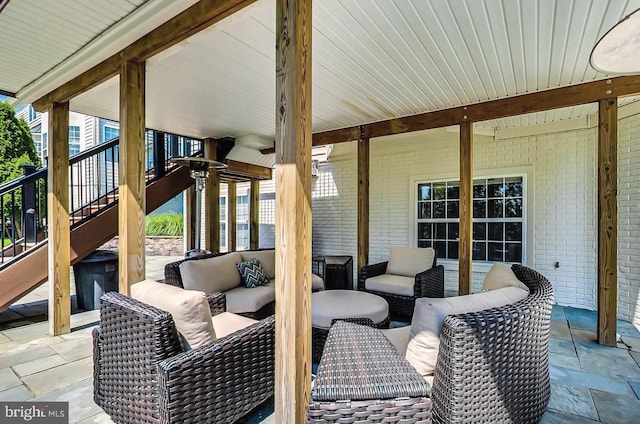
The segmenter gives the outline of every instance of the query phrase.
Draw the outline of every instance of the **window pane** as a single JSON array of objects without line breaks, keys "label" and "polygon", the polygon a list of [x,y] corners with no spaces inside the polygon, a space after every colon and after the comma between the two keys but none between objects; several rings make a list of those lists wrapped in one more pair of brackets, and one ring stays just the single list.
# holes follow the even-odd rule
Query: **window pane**
[{"label": "window pane", "polygon": [[474,242],[473,244],[472,259],[475,260],[486,260],[486,243],[484,242]]},{"label": "window pane", "polygon": [[503,243],[490,243],[492,242],[488,243],[488,260],[491,261],[504,261],[503,254],[504,252]]},{"label": "window pane", "polygon": [[439,202],[434,202],[433,205],[433,218],[445,218],[445,203],[446,202],[443,201]]},{"label": "window pane", "polygon": [[486,200],[474,200],[473,203],[473,217],[476,218],[486,218]]},{"label": "window pane", "polygon": [[473,240],[486,240],[486,224],[484,223],[473,223]]},{"label": "window pane", "polygon": [[457,223],[449,223],[448,226],[448,239],[451,240],[455,240],[459,238],[459,224]]},{"label": "window pane", "polygon": [[418,187],[418,200],[430,200],[431,198],[431,188],[430,184],[419,184]]},{"label": "window pane", "polygon": [[446,224],[444,223],[436,223],[435,226],[435,239],[446,239]]},{"label": "window pane", "polygon": [[491,218],[503,218],[503,206],[504,201],[502,200],[489,200],[488,203],[488,217]]},{"label": "window pane", "polygon": [[502,178],[498,178],[496,179],[490,179],[488,182],[488,197],[503,197],[504,195],[504,187],[503,180]]},{"label": "window pane", "polygon": [[431,241],[419,241],[418,243],[418,247],[424,248],[431,247],[432,245]]},{"label": "window pane", "polygon": [[458,242],[456,241],[452,241],[448,243],[448,251],[447,258],[452,259],[458,259]]},{"label": "window pane", "polygon": [[486,180],[482,179],[483,180],[474,180],[473,195],[474,198],[486,198],[487,189],[486,184]]},{"label": "window pane", "polygon": [[522,245],[518,243],[506,243],[506,256],[505,260],[508,262],[515,262],[522,263]]},{"label": "window pane", "polygon": [[448,182],[447,185],[447,198],[450,199],[459,199],[459,182]]},{"label": "window pane", "polygon": [[510,241],[522,241],[522,223],[516,222],[510,222],[505,224],[505,240]]},{"label": "window pane", "polygon": [[505,213],[506,217],[522,217],[522,199],[505,199]]},{"label": "window pane", "polygon": [[434,249],[436,250],[437,256],[444,257],[446,257],[446,242],[444,241],[436,241],[434,244]]},{"label": "window pane", "polygon": [[431,217],[431,203],[429,202],[420,202],[418,205],[418,218],[421,219],[430,219]]},{"label": "window pane", "polygon": [[446,183],[434,183],[433,188],[433,198],[436,200],[443,200],[445,199],[446,191]]},{"label": "window pane", "polygon": [[459,201],[448,201],[447,204],[447,217],[450,218],[458,218],[459,216]]},{"label": "window pane", "polygon": [[488,239],[490,240],[501,241],[503,240],[503,223],[489,223],[488,226],[489,231],[488,232]]},{"label": "window pane", "polygon": [[521,177],[510,177],[505,179],[506,192],[505,193],[507,197],[521,197],[523,192],[522,179]]},{"label": "window pane", "polygon": [[418,226],[418,235],[419,239],[431,239],[432,237],[432,225],[434,224],[428,223],[419,223]]}]

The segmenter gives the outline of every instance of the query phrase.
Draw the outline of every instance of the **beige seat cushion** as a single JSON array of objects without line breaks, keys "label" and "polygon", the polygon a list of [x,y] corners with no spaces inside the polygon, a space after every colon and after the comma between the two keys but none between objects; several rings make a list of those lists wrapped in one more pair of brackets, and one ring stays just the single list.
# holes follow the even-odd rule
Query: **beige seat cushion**
[{"label": "beige seat cushion", "polygon": [[384,321],[389,315],[388,303],[381,297],[369,293],[349,290],[327,290],[316,292],[311,294],[312,306],[312,326],[318,328],[329,329],[334,319],[355,318],[368,318],[372,320],[374,324],[378,324]]},{"label": "beige seat cushion", "polygon": [[529,292],[529,288],[522,282],[518,279],[509,266],[503,263],[495,263],[485,277],[483,284],[483,291],[495,290],[498,289],[511,286],[518,287]]},{"label": "beige seat cushion", "polygon": [[312,274],[312,281],[311,279],[312,285],[312,291],[316,291],[325,289],[324,288],[324,283],[323,279],[319,276],[315,274]]},{"label": "beige seat cushion", "polygon": [[384,335],[388,338],[401,355],[405,356],[410,334],[411,326],[407,325],[402,327],[381,330]]},{"label": "beige seat cushion", "polygon": [[369,290],[406,296],[414,296],[415,277],[386,274],[383,274],[378,276],[372,277],[365,280],[365,288]]},{"label": "beige seat cushion", "polygon": [[211,258],[196,260],[190,260],[182,262],[179,267],[184,288],[190,290],[199,290],[209,294],[217,292],[225,292],[241,284],[241,276],[235,264],[242,261],[242,255],[238,252],[232,252]]},{"label": "beige seat cushion", "polygon": [[424,248],[401,246],[391,246],[389,259],[386,271],[387,274],[392,274],[413,277],[419,273],[432,268],[435,252],[434,248]]},{"label": "beige seat cushion", "polygon": [[274,283],[262,286],[258,286],[253,288],[248,288],[244,286],[239,286],[225,292],[226,299],[227,311],[235,313],[240,313],[255,312],[269,303],[275,301],[275,288]]},{"label": "beige seat cushion", "polygon": [[433,374],[437,359],[443,322],[447,315],[475,312],[514,303],[525,298],[529,292],[516,287],[508,287],[492,291],[470,295],[446,298],[417,298],[412,320],[409,340],[405,357],[421,375],[426,376]]},{"label": "beige seat cushion", "polygon": [[131,297],[151,306],[170,313],[178,330],[192,349],[212,343],[217,338],[212,325],[210,308],[205,293],[201,291],[188,290],[150,280],[145,280],[131,286]]},{"label": "beige seat cushion", "polygon": [[256,320],[228,312],[225,312],[211,317],[213,327],[218,338],[222,338],[230,334],[232,334],[257,322]]},{"label": "beige seat cushion", "polygon": [[266,272],[267,276],[270,280],[275,278],[275,252],[274,248],[269,250],[249,251],[245,251],[241,252],[242,261],[247,261],[253,258],[257,259],[260,263],[262,267]]}]

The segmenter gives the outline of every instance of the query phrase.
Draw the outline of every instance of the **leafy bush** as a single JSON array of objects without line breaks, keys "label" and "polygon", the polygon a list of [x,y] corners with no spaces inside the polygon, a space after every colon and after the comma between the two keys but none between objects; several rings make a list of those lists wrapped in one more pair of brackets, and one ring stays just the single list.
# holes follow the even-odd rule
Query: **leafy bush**
[{"label": "leafy bush", "polygon": [[163,213],[165,214],[151,215],[146,217],[146,234],[149,236],[183,236],[183,215],[174,213]]}]

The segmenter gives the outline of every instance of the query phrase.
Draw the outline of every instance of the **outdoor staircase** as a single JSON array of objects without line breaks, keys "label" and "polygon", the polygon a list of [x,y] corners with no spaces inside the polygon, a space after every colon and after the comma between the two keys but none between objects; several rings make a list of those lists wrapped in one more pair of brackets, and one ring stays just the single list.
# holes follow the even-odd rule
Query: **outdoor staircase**
[{"label": "outdoor staircase", "polygon": [[[113,172],[110,181],[98,178],[98,186],[88,187],[71,178],[70,182],[71,190],[80,193],[93,192],[97,194],[82,200],[71,198],[70,226],[71,256],[70,266],[82,259],[118,234],[118,209],[117,176]],[[48,245],[45,231],[37,229],[29,242],[26,237],[14,237],[11,244],[0,250],[0,311],[4,310],[16,301],[46,281],[48,277]],[[180,149],[167,149],[163,145],[161,150],[170,154],[163,154],[159,160],[154,160],[154,168],[147,172],[146,199],[146,214],[150,213],[181,192],[194,184],[188,169],[170,164],[169,159],[176,156],[200,154],[201,149],[191,145],[201,140],[179,138],[183,143],[190,143],[188,147],[181,145]],[[46,184],[46,167],[34,173],[0,186],[0,216],[6,216],[4,199],[15,199],[17,190],[24,194],[26,185],[34,184],[38,193]],[[114,140],[70,158],[71,176],[83,167],[82,162],[90,163],[97,170],[100,156],[106,161],[108,156],[105,152],[111,149],[111,158],[117,158],[117,148],[118,140]],[[108,164],[113,169],[117,169],[117,159]],[[42,221],[42,216],[36,216],[35,221]],[[158,167],[162,167],[162,172],[154,172]],[[81,175],[86,177],[86,166]],[[164,143],[165,138],[163,133],[160,142]],[[171,144],[172,140],[167,134],[167,141]],[[39,203],[35,213],[41,209]],[[12,227],[20,225],[14,221]],[[27,222],[24,217],[22,223]]]}]

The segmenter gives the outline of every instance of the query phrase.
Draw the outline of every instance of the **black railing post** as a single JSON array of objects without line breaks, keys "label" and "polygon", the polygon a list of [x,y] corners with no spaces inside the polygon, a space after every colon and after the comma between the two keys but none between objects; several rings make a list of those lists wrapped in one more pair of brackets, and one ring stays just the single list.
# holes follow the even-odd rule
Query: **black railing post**
[{"label": "black railing post", "polygon": [[[22,186],[22,225],[24,238],[26,243],[35,243],[37,230],[36,219],[36,188],[35,179],[33,181],[26,183]],[[27,176],[32,174],[36,171],[36,167],[31,164],[25,164],[23,167],[23,175]]]},{"label": "black railing post", "polygon": [[179,152],[179,147],[178,136],[173,134],[172,133],[170,140],[171,140],[170,157],[172,158],[181,156]]},{"label": "black railing post", "polygon": [[154,177],[155,179],[163,177],[166,173],[165,150],[165,135],[163,132],[153,131],[153,159]]}]

